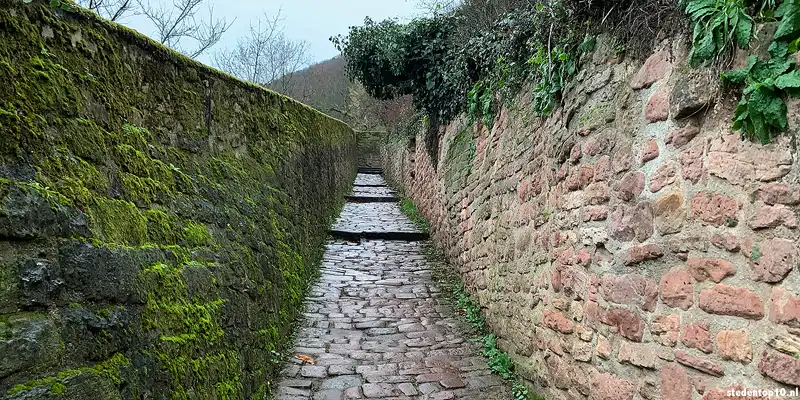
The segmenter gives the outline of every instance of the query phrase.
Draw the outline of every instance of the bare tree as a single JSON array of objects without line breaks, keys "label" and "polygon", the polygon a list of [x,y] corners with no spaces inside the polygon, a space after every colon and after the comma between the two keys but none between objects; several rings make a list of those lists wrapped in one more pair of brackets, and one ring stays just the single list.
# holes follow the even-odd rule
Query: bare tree
[{"label": "bare tree", "polygon": [[[198,11],[205,0],[173,0],[172,5],[166,5],[157,0],[155,5],[151,4],[150,0],[137,0],[140,12],[153,23],[156,29],[154,38],[163,44],[185,54],[190,57],[196,58],[218,42],[226,31],[232,26],[233,22],[229,23],[223,18],[215,18],[213,7],[209,6],[207,15],[202,17],[198,16]],[[187,39],[195,42],[193,47],[184,47]]]},{"label": "bare tree", "polygon": [[134,0],[77,0],[77,3],[81,6],[95,12],[101,16],[111,21],[120,21],[126,17],[138,14],[137,2]]},{"label": "bare tree", "polygon": [[285,93],[289,92],[294,82],[292,76],[295,72],[308,64],[309,60],[308,52],[309,44],[304,41],[293,41],[286,38],[281,25],[282,19],[279,12],[273,17],[266,15],[257,19],[255,23],[251,22],[249,35],[238,39],[236,44],[233,48],[221,51],[215,54],[213,64],[218,68],[235,76],[272,89]]}]

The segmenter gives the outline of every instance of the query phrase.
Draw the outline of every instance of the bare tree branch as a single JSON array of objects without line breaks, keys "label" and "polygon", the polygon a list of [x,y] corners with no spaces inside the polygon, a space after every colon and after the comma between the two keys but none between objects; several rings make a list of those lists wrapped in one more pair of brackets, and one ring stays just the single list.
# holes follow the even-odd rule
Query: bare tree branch
[{"label": "bare tree branch", "polygon": [[248,36],[239,39],[233,48],[224,50],[215,54],[213,64],[218,68],[233,75],[260,85],[269,87],[286,94],[294,82],[291,78],[294,72],[306,66],[309,62],[308,52],[309,44],[304,41],[293,41],[286,38],[280,24],[283,20],[280,11],[274,16],[264,15],[250,24],[250,32]]},{"label": "bare tree branch", "polygon": [[76,2],[81,6],[88,9],[109,20],[114,21],[121,21],[126,18],[131,16],[138,15],[139,11],[136,3],[132,0],[77,0]]},{"label": "bare tree branch", "polygon": [[[149,19],[156,28],[155,37],[161,43],[193,58],[197,57],[219,42],[222,36],[232,25],[234,21],[228,24],[225,18],[215,18],[213,7],[209,6],[207,15],[203,17],[198,16],[199,8],[206,0],[174,0],[171,6],[158,2],[155,6],[148,0],[137,0],[138,7],[143,15]],[[195,43],[192,49],[184,47],[187,39]],[[97,1],[109,1],[107,0],[93,0]]]}]

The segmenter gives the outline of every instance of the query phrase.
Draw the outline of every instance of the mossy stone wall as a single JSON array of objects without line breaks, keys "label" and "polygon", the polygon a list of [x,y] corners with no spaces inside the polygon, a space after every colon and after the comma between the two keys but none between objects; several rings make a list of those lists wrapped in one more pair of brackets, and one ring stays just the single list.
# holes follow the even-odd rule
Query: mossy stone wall
[{"label": "mossy stone wall", "polygon": [[388,139],[388,133],[380,131],[357,131],[358,143],[358,166],[368,168],[381,168],[382,166],[381,149]]},{"label": "mossy stone wall", "polygon": [[101,20],[86,11],[54,9],[45,1],[0,0],[0,371],[0,395],[13,399],[59,398],[76,399],[219,399],[266,398],[279,356],[308,283],[320,261],[327,229],[354,177],[357,163],[356,135],[350,127],[289,98],[240,81],[181,56],[128,29]]}]

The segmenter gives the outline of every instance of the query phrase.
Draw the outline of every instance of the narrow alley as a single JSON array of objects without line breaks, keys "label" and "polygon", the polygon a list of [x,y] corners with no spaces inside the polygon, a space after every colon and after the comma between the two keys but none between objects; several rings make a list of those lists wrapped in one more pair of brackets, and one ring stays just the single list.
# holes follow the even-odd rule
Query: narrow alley
[{"label": "narrow alley", "polygon": [[352,191],[338,220],[330,231],[333,238],[327,245],[320,276],[310,291],[304,317],[297,329],[294,352],[295,357],[284,366],[276,393],[278,400],[310,399],[329,400],[374,398],[383,399],[510,399],[510,389],[497,375],[492,375],[486,362],[480,353],[480,346],[467,336],[468,328],[438,290],[432,278],[432,268],[422,252],[428,234],[419,231],[401,211],[394,194],[377,171],[358,174]]}]

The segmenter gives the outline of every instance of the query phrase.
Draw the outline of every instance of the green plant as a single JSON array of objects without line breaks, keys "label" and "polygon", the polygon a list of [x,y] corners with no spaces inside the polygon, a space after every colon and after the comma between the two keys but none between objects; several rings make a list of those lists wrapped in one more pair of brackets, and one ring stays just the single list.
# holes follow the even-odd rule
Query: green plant
[{"label": "green plant", "polygon": [[744,0],[690,0],[685,10],[694,25],[694,29],[692,41],[692,47],[689,57],[690,65],[696,66],[719,55],[734,44],[742,48],[747,47],[754,33],[754,20],[747,12],[747,8]]},{"label": "green plant", "polygon": [[494,120],[494,94],[491,85],[478,81],[468,93],[468,117],[470,124],[473,124],[477,118],[478,114],[480,113],[482,124],[488,129],[492,128]]},{"label": "green plant", "polygon": [[757,261],[761,258],[761,254],[760,250],[758,246],[754,246],[752,250],[751,259],[751,260],[756,261]]},{"label": "green plant", "polygon": [[403,198],[400,202],[400,206],[401,210],[419,229],[424,231],[428,231],[430,227],[428,220],[420,214],[415,204],[411,200],[407,198]]},{"label": "green plant", "polygon": [[528,64],[534,68],[533,75],[538,78],[535,86],[533,90],[533,107],[537,115],[546,116],[551,114],[556,105],[556,98],[563,88],[568,78],[575,74],[577,67],[575,57],[570,55],[564,48],[558,47],[549,52],[543,45],[540,45],[535,55],[528,60]]},{"label": "green plant", "polygon": [[519,382],[515,382],[512,387],[512,393],[514,400],[527,400],[530,396],[528,388],[523,383]]},{"label": "green plant", "polygon": [[487,334],[482,338],[483,348],[483,354],[487,359],[489,366],[493,373],[497,374],[505,380],[509,380],[514,377],[513,370],[513,365],[508,354],[497,347],[497,339],[495,334]]},{"label": "green plant", "polygon": [[788,58],[788,45],[781,42],[774,42],[770,47],[771,60],[765,61],[756,56],[749,56],[747,65],[744,69],[731,71],[722,75],[723,79],[729,83],[745,85],[742,97],[736,108],[735,112],[733,128],[742,131],[747,137],[759,139],[761,143],[769,143],[771,138],[775,133],[786,130],[788,126],[787,115],[787,107],[783,97],[790,95],[800,97],[800,72],[794,69],[794,62]]}]

